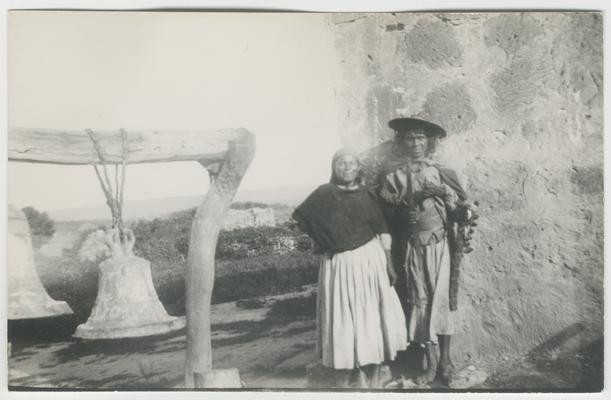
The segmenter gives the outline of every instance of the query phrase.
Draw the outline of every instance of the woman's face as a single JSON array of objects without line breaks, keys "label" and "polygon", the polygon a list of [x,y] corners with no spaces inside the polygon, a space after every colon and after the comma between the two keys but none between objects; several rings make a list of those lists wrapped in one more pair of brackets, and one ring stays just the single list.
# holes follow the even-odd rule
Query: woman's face
[{"label": "woman's face", "polygon": [[428,143],[427,141],[427,137],[424,132],[420,131],[412,130],[411,131],[403,132],[399,133],[396,138],[396,142],[401,151],[405,152],[413,159],[419,159],[425,157]]},{"label": "woman's face", "polygon": [[358,176],[360,168],[359,162],[355,156],[351,155],[343,155],[336,160],[334,164],[334,170],[336,178],[340,184],[348,185],[350,184],[354,184]]}]

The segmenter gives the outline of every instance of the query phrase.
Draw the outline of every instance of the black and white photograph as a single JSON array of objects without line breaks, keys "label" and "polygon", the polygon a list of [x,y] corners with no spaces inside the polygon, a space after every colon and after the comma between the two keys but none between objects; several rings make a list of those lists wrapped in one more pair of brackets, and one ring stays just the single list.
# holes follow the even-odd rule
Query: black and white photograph
[{"label": "black and white photograph", "polygon": [[603,12],[599,10],[455,10],[360,12],[297,12],[289,10],[7,10],[6,237],[7,390],[22,391],[276,391],[399,394],[490,392],[598,393],[604,390],[604,289]]}]

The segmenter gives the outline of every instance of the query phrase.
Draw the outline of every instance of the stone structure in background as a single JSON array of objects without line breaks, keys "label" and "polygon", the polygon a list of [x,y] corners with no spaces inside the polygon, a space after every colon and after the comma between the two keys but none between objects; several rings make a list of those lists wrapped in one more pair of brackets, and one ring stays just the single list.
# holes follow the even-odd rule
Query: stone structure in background
[{"label": "stone structure in background", "polygon": [[226,230],[240,229],[241,228],[252,227],[275,226],[275,221],[274,210],[271,208],[251,208],[247,209],[229,209],[223,221],[223,229]]},{"label": "stone structure in background", "polygon": [[24,213],[10,204],[8,210],[7,272],[8,284],[8,320],[15,320],[59,316],[73,313],[67,303],[53,300],[48,294],[43,286],[35,268],[30,229]]},{"label": "stone structure in background", "polygon": [[[411,14],[345,14],[329,16],[343,78],[336,88],[342,141],[368,149],[393,137],[386,121],[398,116],[417,116],[441,124],[449,133],[437,153],[438,160],[456,169],[472,198],[480,201],[480,223],[474,238],[475,251],[467,257],[462,268],[458,312],[460,330],[455,336],[453,348],[457,364],[479,361],[491,362],[518,357],[578,323],[585,328],[564,339],[566,345],[582,346],[603,335],[603,119],[602,16],[597,13],[517,13]],[[373,166],[389,147],[383,144],[371,157]]]}]

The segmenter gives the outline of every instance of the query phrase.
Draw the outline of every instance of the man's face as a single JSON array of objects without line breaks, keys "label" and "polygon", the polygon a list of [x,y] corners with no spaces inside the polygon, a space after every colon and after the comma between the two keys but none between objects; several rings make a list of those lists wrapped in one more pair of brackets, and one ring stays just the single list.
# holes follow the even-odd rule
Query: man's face
[{"label": "man's face", "polygon": [[398,133],[396,140],[401,150],[406,152],[412,159],[417,159],[425,157],[426,153],[427,143],[427,137],[423,131],[417,130],[408,130],[410,131],[402,132]]}]

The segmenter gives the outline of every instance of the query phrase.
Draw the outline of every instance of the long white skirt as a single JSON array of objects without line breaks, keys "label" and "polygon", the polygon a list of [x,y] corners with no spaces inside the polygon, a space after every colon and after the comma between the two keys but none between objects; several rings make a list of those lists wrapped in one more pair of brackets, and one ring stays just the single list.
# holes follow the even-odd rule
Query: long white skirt
[{"label": "long white skirt", "polygon": [[317,325],[318,334],[317,349],[324,366],[340,369],[350,369],[370,364],[377,364],[394,359],[397,352],[407,347],[407,333],[405,317],[398,297],[388,278],[385,253],[377,237],[357,249],[336,254],[331,257],[322,256],[319,274]]}]

